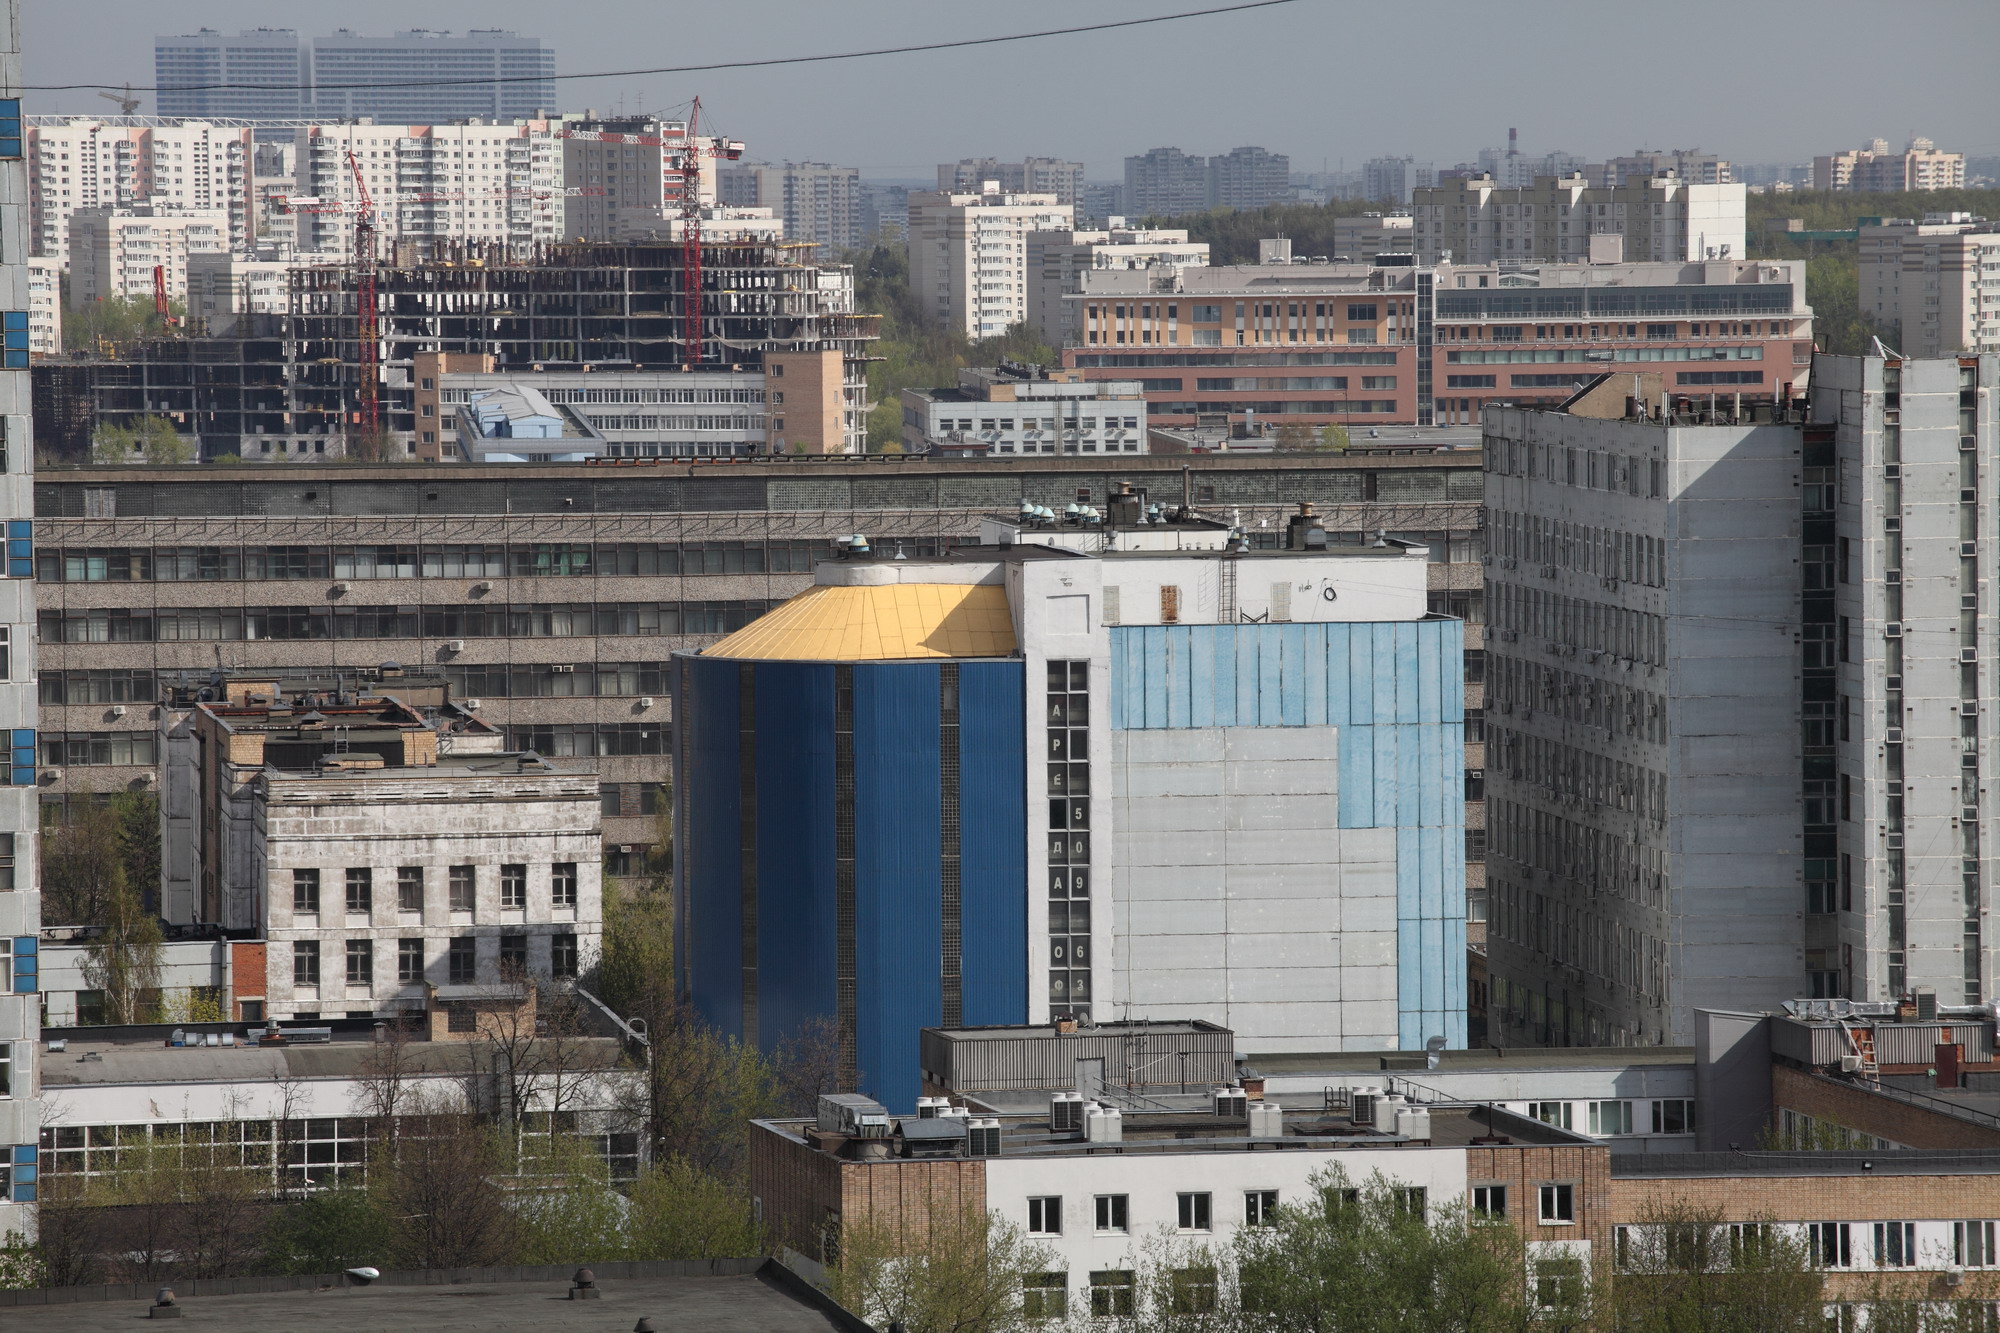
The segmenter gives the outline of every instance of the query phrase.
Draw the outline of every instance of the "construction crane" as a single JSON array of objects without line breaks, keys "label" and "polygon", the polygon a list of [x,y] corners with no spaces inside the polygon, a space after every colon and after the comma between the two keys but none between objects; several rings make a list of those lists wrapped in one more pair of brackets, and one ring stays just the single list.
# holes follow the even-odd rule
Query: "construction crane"
[{"label": "construction crane", "polygon": [[163,325],[171,324],[166,282],[164,265],[155,265],[153,269],[153,282],[155,313]]},{"label": "construction crane", "polygon": [[700,97],[694,98],[684,134],[677,136],[655,136],[606,131],[569,130],[561,137],[610,144],[660,147],[663,151],[663,185],[679,185],[683,251],[684,365],[691,370],[699,366],[705,354],[701,300],[702,280],[700,172],[703,157],[739,160],[746,146],[740,141],[719,138],[705,147],[699,137]]},{"label": "construction crane", "polygon": [[371,441],[380,431],[379,324],[377,302],[376,216],[360,163],[352,148],[345,153],[356,186],[355,256],[357,312],[358,426]]},{"label": "construction crane", "polygon": [[143,102],[133,94],[132,86],[128,83],[123,88],[122,93],[105,91],[97,94],[102,98],[119,104],[122,116],[132,116]]}]

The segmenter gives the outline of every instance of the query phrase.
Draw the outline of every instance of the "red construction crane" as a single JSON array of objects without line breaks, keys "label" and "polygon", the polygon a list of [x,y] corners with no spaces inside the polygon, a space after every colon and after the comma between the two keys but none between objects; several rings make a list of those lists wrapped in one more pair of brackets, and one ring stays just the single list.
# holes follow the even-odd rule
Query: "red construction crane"
[{"label": "red construction crane", "polygon": [[155,265],[153,269],[153,279],[155,311],[163,326],[170,323],[170,317],[164,265]]},{"label": "red construction crane", "polygon": [[358,426],[371,441],[380,431],[380,357],[377,289],[376,224],[374,206],[358,159],[351,149],[346,154],[356,187],[355,255],[357,310]]}]

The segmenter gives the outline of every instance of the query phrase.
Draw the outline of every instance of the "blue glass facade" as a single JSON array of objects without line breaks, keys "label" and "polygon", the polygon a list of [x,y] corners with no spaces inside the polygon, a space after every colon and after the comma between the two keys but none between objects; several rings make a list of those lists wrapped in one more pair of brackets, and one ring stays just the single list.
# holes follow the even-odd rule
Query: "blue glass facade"
[{"label": "blue glass facade", "polygon": [[683,656],[676,661],[680,985],[704,1019],[771,1050],[814,1018],[837,1021],[860,1089],[900,1109],[918,1096],[917,1029],[924,1025],[1020,1023],[1027,1015],[1026,834],[1022,666],[1017,662],[761,662]]}]

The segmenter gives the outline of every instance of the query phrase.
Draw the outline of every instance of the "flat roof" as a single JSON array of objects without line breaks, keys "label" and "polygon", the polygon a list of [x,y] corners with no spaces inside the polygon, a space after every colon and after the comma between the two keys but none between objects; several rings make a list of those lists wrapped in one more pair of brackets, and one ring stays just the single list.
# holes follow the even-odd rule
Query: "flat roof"
[{"label": "flat roof", "polygon": [[1007,1041],[1041,1037],[1052,1039],[1079,1036],[1113,1036],[1129,1034],[1232,1034],[1230,1029],[1202,1020],[1120,1020],[1109,1022],[1099,1022],[1072,1033],[1062,1033],[1049,1024],[1026,1025],[1000,1025],[948,1028],[944,1027],[926,1028],[926,1032],[950,1041]]},{"label": "flat roof", "polygon": [[1965,1175],[2000,1174],[2000,1151],[1895,1149],[1875,1151],[1759,1151],[1664,1153],[1614,1153],[1610,1159],[1612,1176],[1633,1178],[1814,1176],[1821,1177]]},{"label": "flat roof", "polygon": [[[1696,1059],[1693,1046],[1649,1047],[1591,1047],[1448,1050],[1439,1053],[1438,1072],[1505,1072],[1540,1069],[1581,1070],[1643,1066],[1651,1067],[1692,1065]],[[1247,1053],[1243,1058],[1246,1064],[1262,1075],[1420,1073],[1428,1068],[1427,1052],[1419,1051],[1315,1053]]]},{"label": "flat roof", "polygon": [[[356,1077],[377,1044],[366,1038],[297,1045],[263,1046],[246,1039],[253,1026],[236,1029],[237,1045],[230,1047],[166,1047],[156,1038],[117,1040],[97,1039],[69,1030],[66,1051],[40,1053],[36,1064],[46,1088],[136,1084],[268,1082],[273,1079],[336,1079]],[[414,1072],[436,1076],[461,1075],[471,1071],[482,1043],[453,1041],[411,1041],[405,1048]],[[619,1041],[605,1037],[567,1038],[575,1065],[592,1069],[615,1069],[622,1055]]]},{"label": "flat roof", "polygon": [[[707,1333],[819,1333],[844,1326],[758,1273],[723,1276],[653,1276],[619,1279],[601,1275],[612,1265],[594,1266],[600,1298],[591,1302],[568,1300],[571,1266],[563,1265],[561,1276],[539,1269],[532,1280],[490,1280],[495,1270],[466,1270],[432,1286],[415,1273],[406,1285],[391,1273],[370,1286],[308,1286],[301,1290],[255,1291],[229,1295],[192,1295],[198,1284],[173,1284],[189,1326],[231,1333],[270,1333],[274,1330],[323,1330],[342,1333],[507,1333],[603,1333],[626,1330],[647,1316],[661,1329],[700,1329]],[[24,1302],[6,1309],[7,1326],[45,1333],[97,1333],[111,1323],[145,1318],[154,1284],[146,1284],[146,1295],[138,1299],[43,1305]]]}]

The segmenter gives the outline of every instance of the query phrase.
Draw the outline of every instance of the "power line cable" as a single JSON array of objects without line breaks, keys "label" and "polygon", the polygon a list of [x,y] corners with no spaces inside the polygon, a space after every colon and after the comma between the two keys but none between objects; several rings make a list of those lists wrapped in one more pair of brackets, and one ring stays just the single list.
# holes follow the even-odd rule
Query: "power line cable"
[{"label": "power line cable", "polygon": [[57,85],[24,85],[25,91],[123,90],[133,92],[282,91],[334,92],[352,90],[473,86],[680,74],[830,62],[983,46],[1151,25],[1297,3],[1301,0],[1249,0],[1243,3],[1140,18],[1005,35],[835,53],[707,63],[684,66],[558,74],[340,84],[201,84],[154,86],[96,83]]}]

